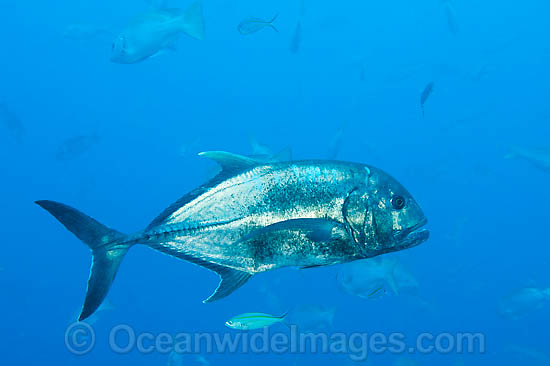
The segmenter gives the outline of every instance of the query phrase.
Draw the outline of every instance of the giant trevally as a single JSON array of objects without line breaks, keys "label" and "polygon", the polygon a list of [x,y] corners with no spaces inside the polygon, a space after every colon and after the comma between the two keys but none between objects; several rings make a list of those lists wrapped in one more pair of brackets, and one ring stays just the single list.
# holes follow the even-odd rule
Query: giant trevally
[{"label": "giant trevally", "polygon": [[111,61],[116,63],[129,64],[139,62],[163,52],[168,49],[173,48],[176,41],[182,32],[196,39],[200,40],[204,38],[204,21],[202,11],[202,0],[198,0],[185,10],[156,8],[149,11],[134,18],[118,36],[112,46]]},{"label": "giant trevally", "polygon": [[79,320],[87,318],[100,306],[108,291],[124,256],[133,245],[142,244],[162,252],[212,270],[222,277],[218,287],[205,303],[228,296],[256,274],[279,268],[291,266],[306,268],[336,264],[367,258],[416,246],[428,239],[429,233],[423,226],[428,222],[419,205],[402,185],[383,171],[371,166],[355,163],[313,160],[263,163],[244,156],[214,151],[199,154],[220,163],[222,170],[220,174],[183,197],[167,208],[142,231],[129,235],[111,229],[79,211],[64,204],[52,201],[35,202],[48,211],[91,249],[93,258],[86,296]]}]

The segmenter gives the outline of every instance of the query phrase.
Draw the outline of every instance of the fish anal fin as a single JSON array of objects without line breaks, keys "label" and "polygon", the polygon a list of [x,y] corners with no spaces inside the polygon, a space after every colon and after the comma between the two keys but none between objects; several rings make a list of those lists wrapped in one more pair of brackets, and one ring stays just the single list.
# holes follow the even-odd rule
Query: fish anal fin
[{"label": "fish anal fin", "polygon": [[212,295],[203,301],[205,303],[216,301],[229,295],[240,287],[249,280],[252,276],[252,274],[245,272],[225,267],[220,266],[216,271],[220,277],[220,282],[218,286]]},{"label": "fish anal fin", "polygon": [[212,295],[203,301],[204,303],[211,302],[218,300],[229,295],[249,280],[252,276],[252,274],[208,261],[206,258],[202,258],[191,253],[187,253],[176,250],[167,250],[167,248],[157,248],[153,245],[150,246],[154,249],[157,249],[167,254],[192,263],[210,270],[216,273],[220,276],[220,283]]}]

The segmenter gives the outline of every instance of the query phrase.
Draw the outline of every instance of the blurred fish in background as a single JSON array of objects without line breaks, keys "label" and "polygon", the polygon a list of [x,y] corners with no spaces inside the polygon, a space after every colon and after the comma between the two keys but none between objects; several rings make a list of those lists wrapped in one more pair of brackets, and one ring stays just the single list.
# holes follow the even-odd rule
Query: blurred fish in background
[{"label": "blurred fish in background", "polygon": [[510,344],[512,345],[505,346],[502,351],[506,356],[507,359],[517,362],[522,365],[550,365],[550,355],[546,349],[544,350],[530,346],[521,345],[517,344]]},{"label": "blurred fish in background", "polygon": [[456,13],[453,5],[452,0],[442,0],[447,20],[448,27],[451,34],[456,35],[459,31],[459,26],[457,20]]},{"label": "blurred fish in background", "polygon": [[17,143],[22,144],[24,141],[24,137],[26,133],[23,123],[11,108],[7,104],[0,102],[0,124],[3,125],[7,132],[14,138]]},{"label": "blurred fish in background", "polygon": [[95,133],[90,135],[83,135],[72,137],[62,142],[59,146],[56,153],[56,160],[61,161],[66,161],[76,159],[83,156],[85,154],[92,148],[99,143],[100,139],[99,135]]},{"label": "blurred fish in background", "polygon": [[296,306],[290,310],[286,318],[288,323],[289,324],[297,326],[299,331],[303,333],[328,331],[333,329],[334,325],[334,319],[336,312],[336,307],[332,306],[313,304],[304,304]]},{"label": "blurred fish in background", "polygon": [[301,43],[302,41],[302,32],[301,21],[299,20],[296,25],[291,42],[290,47],[290,51],[292,54],[296,54],[299,52]]},{"label": "blurred fish in background", "polygon": [[550,288],[544,288],[542,289],[534,287],[526,287],[514,291],[507,295],[502,297],[500,300],[498,308],[500,315],[517,320],[536,310],[541,309],[546,306],[550,298]]},{"label": "blurred fish in background", "polygon": [[186,34],[191,37],[201,41],[204,37],[205,29],[202,6],[202,0],[198,0],[184,10],[178,9],[163,9],[165,8],[152,9],[132,19],[125,29],[120,33],[112,44],[111,61],[116,63],[129,64],[140,62],[152,57],[159,55],[169,50],[174,50],[176,42],[182,33]]},{"label": "blurred fish in background", "polygon": [[292,160],[292,147],[286,147],[275,154],[272,149],[266,145],[260,142],[251,134],[249,136],[249,141],[251,149],[251,154],[248,156],[260,162],[265,163],[277,162],[290,161]]},{"label": "blurred fish in background", "polygon": [[433,92],[434,86],[434,82],[429,82],[425,87],[421,94],[420,99],[420,104],[422,112],[422,115],[424,118],[425,114],[424,108],[425,104]]},{"label": "blurred fish in background", "polygon": [[339,286],[345,293],[367,299],[379,297],[374,295],[380,295],[381,289],[388,289],[383,294],[389,291],[396,295],[404,293],[415,294],[418,288],[418,282],[414,276],[395,258],[373,258],[354,262],[343,265],[337,276]]},{"label": "blurred fish in background", "polygon": [[550,148],[529,148],[515,147],[504,157],[507,159],[521,159],[525,160],[529,162],[534,166],[545,172],[550,172]]},{"label": "blurred fish in background", "polygon": [[254,17],[248,17],[244,19],[239,23],[237,28],[240,34],[245,35],[249,35],[255,33],[264,29],[265,28],[269,28],[273,29],[277,34],[279,32],[273,23],[274,23],[278,16],[278,13],[269,20],[265,20],[260,18]]}]

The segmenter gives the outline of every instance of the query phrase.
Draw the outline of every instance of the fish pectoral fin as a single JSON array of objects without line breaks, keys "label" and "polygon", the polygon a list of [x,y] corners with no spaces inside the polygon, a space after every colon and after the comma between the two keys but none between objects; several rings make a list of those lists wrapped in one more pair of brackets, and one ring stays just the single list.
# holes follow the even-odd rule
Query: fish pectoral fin
[{"label": "fish pectoral fin", "polygon": [[342,236],[340,232],[332,230],[340,227],[340,225],[333,221],[325,219],[305,218],[300,219],[292,219],[283,221],[266,226],[255,231],[240,240],[242,242],[253,238],[263,234],[271,233],[281,231],[303,231],[307,237],[309,239],[315,242],[327,242]]},{"label": "fish pectoral fin", "polygon": [[219,267],[215,270],[221,278],[218,286],[212,295],[202,302],[205,303],[216,301],[229,295],[249,280],[252,276],[252,274],[222,266],[217,266]]},{"label": "fish pectoral fin", "polygon": [[213,160],[219,164],[224,172],[231,172],[243,170],[251,168],[260,164],[257,160],[244,156],[227,152],[221,151],[209,151],[205,152],[200,152],[198,155],[202,157],[205,157]]}]

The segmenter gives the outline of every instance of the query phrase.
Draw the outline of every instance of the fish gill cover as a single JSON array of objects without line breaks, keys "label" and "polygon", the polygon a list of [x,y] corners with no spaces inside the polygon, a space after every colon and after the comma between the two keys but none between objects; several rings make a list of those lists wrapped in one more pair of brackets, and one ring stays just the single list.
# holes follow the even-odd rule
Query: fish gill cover
[{"label": "fish gill cover", "polygon": [[548,1],[474,0],[384,1],[240,0],[2,1],[0,15],[4,55],[0,62],[0,153],[2,157],[2,254],[0,258],[0,286],[4,293],[1,347],[4,363],[179,365],[371,364],[376,365],[545,365],[549,363],[550,280],[548,243],[550,148]]}]

